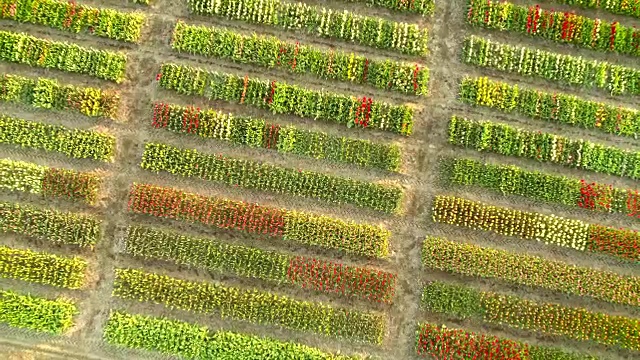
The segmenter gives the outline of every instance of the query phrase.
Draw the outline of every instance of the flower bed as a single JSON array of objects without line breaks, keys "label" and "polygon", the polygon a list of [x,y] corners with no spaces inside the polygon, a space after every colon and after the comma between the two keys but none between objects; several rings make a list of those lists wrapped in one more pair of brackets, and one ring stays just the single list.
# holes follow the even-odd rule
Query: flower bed
[{"label": "flower bed", "polygon": [[116,269],[113,296],[145,302],[160,303],[166,306],[204,314],[216,314],[222,317],[248,321],[263,324],[270,324],[294,330],[301,330],[329,336],[376,344],[381,344],[385,331],[386,321],[383,315],[342,308],[335,308],[324,304],[301,301],[255,289],[250,290],[228,287],[212,283],[187,281],[132,269]]},{"label": "flower bed", "polygon": [[210,197],[185,192],[175,189],[134,183],[130,189],[129,200],[129,211],[133,212],[194,223],[195,222],[219,228],[241,230],[251,233],[268,235],[299,243],[333,249],[337,249],[359,255],[382,258],[389,255],[388,247],[390,232],[382,227],[345,221],[314,214],[274,208],[220,198]]},{"label": "flower bed", "polygon": [[406,105],[392,105],[365,97],[359,98],[326,91],[314,91],[274,80],[263,80],[225,73],[211,72],[203,69],[169,63],[164,63],[158,76],[159,84],[163,88],[176,91],[181,94],[204,96],[211,100],[223,100],[241,104],[245,103],[269,110],[275,114],[289,114],[332,122],[352,127],[373,128],[407,135],[411,135],[413,124],[413,109]]},{"label": "flower bed", "polygon": [[369,59],[364,56],[340,51],[326,50],[297,42],[286,42],[272,36],[253,35],[249,36],[223,28],[188,25],[179,20],[174,30],[172,44],[174,50],[203,56],[221,58],[236,62],[254,64],[269,68],[277,68],[296,73],[310,73],[323,79],[329,79],[370,85],[382,89],[424,96],[428,95],[429,70],[422,65],[386,60]]},{"label": "flower bed", "polygon": [[557,135],[535,131],[528,131],[504,124],[487,121],[479,121],[453,116],[449,125],[449,143],[464,147],[473,148],[478,151],[489,151],[503,155],[521,157],[533,159],[543,162],[549,162],[605,174],[628,177],[632,179],[640,179],[640,152],[631,151],[582,140],[576,140]]},{"label": "flower bed", "polygon": [[580,296],[587,296],[604,301],[636,306],[640,306],[640,278],[631,276],[624,276],[612,272],[577,266],[561,262],[548,260],[535,256],[476,246],[434,237],[427,237],[423,243],[422,258],[423,266],[434,269],[463,275],[497,279],[520,285],[538,287]]},{"label": "flower bed", "polygon": [[320,350],[299,344],[268,338],[219,330],[211,331],[203,326],[165,318],[130,314],[120,311],[112,311],[104,328],[104,338],[108,343],[134,349],[141,349],[163,353],[189,359],[217,358],[222,357],[230,359],[262,359],[269,358],[292,359],[303,358],[307,360],[360,360],[364,358],[357,356],[334,355]]},{"label": "flower bed", "polygon": [[36,252],[26,249],[17,249],[4,246],[0,246],[0,277],[9,278],[70,289],[78,289],[83,285],[87,262],[77,257],[63,257],[43,252]]},{"label": "flower bed", "polygon": [[182,235],[174,232],[139,226],[131,226],[125,241],[125,251],[135,256],[175,262],[179,264],[203,268],[212,271],[223,271],[246,277],[250,277],[278,283],[288,283],[307,289],[379,302],[392,303],[397,279],[396,275],[372,268],[352,266],[311,257],[295,256],[289,254],[238,245],[227,244],[216,239],[201,238]]},{"label": "flower bed", "polygon": [[626,15],[632,16],[640,19],[640,0],[608,0],[604,1],[584,0],[553,0],[559,3],[587,8],[604,10],[613,14]]},{"label": "flower bed", "polygon": [[388,49],[403,53],[415,55],[427,55],[428,30],[420,28],[414,24],[390,21],[381,18],[358,15],[345,10],[339,11],[316,6],[312,6],[299,2],[293,3],[280,0],[267,0],[259,2],[248,0],[219,0],[214,2],[207,0],[188,0],[189,11],[198,15],[218,16],[234,20],[239,20],[247,22],[281,27],[288,30],[299,31],[304,31],[312,35],[342,40],[381,49]]},{"label": "flower bed", "polygon": [[125,53],[83,47],[70,43],[53,41],[34,37],[27,34],[4,31],[0,31],[0,46],[3,50],[0,54],[0,60],[14,63],[25,64],[35,67],[60,70],[67,72],[93,76],[101,79],[110,80],[120,84],[124,79],[127,59]]},{"label": "flower bed", "polygon": [[419,14],[424,16],[433,15],[435,8],[435,0],[345,0],[351,2],[356,2],[365,3],[372,6],[384,7],[393,10]]},{"label": "flower bed", "polygon": [[11,144],[21,147],[62,153],[71,158],[99,160],[109,162],[113,161],[115,149],[115,137],[109,134],[88,130],[72,129],[62,126],[29,121],[0,114],[0,144]]},{"label": "flower bed", "polygon": [[468,23],[492,29],[522,33],[559,42],[568,43],[595,50],[615,52],[621,54],[640,56],[640,30],[630,26],[624,26],[617,22],[612,23],[605,20],[588,18],[567,12],[559,12],[544,10],[538,5],[528,7],[504,1],[488,0],[469,0],[469,8],[467,18]]},{"label": "flower bed", "polygon": [[463,78],[460,88],[460,99],[464,102],[474,105],[479,105],[499,110],[506,113],[514,112],[537,119],[565,124],[604,132],[619,135],[634,137],[640,134],[640,113],[636,110],[583,99],[575,96],[562,93],[549,93],[536,89],[490,80],[486,77],[474,78]]},{"label": "flower bed", "polygon": [[391,171],[398,171],[401,160],[400,148],[394,144],[379,143],[366,140],[331,135],[320,131],[312,131],[290,125],[286,126],[267,122],[266,120],[243,116],[237,116],[219,111],[161,103],[155,103],[154,108],[152,125],[157,128],[164,128],[181,133],[193,134],[206,138],[217,139],[254,147],[260,147],[274,150],[284,153],[288,153],[320,159],[324,159]]},{"label": "flower bed", "polygon": [[5,101],[30,105],[38,108],[71,111],[76,111],[84,115],[92,117],[104,117],[112,119],[116,118],[120,101],[120,94],[115,91],[89,87],[78,87],[67,84],[60,84],[56,79],[39,77],[35,79],[15,75],[5,74],[0,79],[0,101]]},{"label": "flower bed", "polygon": [[403,192],[400,187],[359,181],[296,169],[282,167],[259,162],[201,153],[195,150],[177,148],[169,145],[156,143],[147,143],[142,158],[141,167],[152,172],[166,171],[173,174],[188,177],[197,177],[211,181],[221,182],[229,185],[277,193],[282,193],[321,200],[337,204],[350,204],[390,213],[396,213],[400,211]]},{"label": "flower bed", "polygon": [[0,322],[13,327],[30,329],[40,332],[45,332],[53,334],[61,334],[73,326],[73,316],[78,313],[74,302],[63,298],[52,300],[40,297],[19,294],[12,291],[4,290],[0,292]]}]

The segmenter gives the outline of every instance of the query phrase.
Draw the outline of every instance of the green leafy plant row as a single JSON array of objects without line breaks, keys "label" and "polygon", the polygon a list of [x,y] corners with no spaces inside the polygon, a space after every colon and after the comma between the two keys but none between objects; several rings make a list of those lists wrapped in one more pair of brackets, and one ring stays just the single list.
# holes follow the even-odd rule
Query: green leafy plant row
[{"label": "green leafy plant row", "polygon": [[553,134],[526,130],[499,123],[488,121],[479,121],[453,116],[449,124],[449,143],[463,147],[472,148],[478,151],[487,151],[503,155],[533,159],[543,162],[549,162],[579,169],[636,179],[640,179],[640,152],[625,150],[615,147],[603,145],[580,139],[576,140]]},{"label": "green leafy plant row", "polygon": [[482,247],[430,236],[424,240],[422,252],[422,263],[424,267],[467,276],[496,279],[515,284],[542,288],[574,295],[591,297],[602,301],[636,306],[640,306],[640,277],[626,276],[605,270],[598,270],[550,260],[535,256]]},{"label": "green leafy plant row", "polygon": [[317,349],[299,344],[258,336],[225,331],[211,331],[206,327],[180,321],[159,317],[154,317],[136,314],[131,314],[121,311],[112,311],[104,328],[104,339],[109,343],[124,347],[159,352],[164,354],[178,356],[182,358],[203,360],[208,359],[294,359],[317,360],[362,360],[361,356],[334,355]]},{"label": "green leafy plant row", "polygon": [[640,350],[640,320],[621,316],[616,316],[590,311],[584,308],[574,307],[569,307],[554,303],[535,302],[516,296],[505,295],[500,293],[479,291],[469,287],[441,282],[431,282],[425,286],[422,296],[422,307],[432,312],[443,313],[462,319],[470,318],[545,334],[563,336],[576,340],[593,342],[633,350]]},{"label": "green leafy plant row", "polygon": [[117,114],[120,103],[120,94],[115,91],[89,87],[79,87],[67,84],[60,84],[56,79],[39,77],[34,79],[5,73],[0,79],[0,100],[4,101],[30,105],[38,108],[58,110],[75,111],[90,117],[104,117],[112,119],[116,119]]},{"label": "green leafy plant row", "polygon": [[213,72],[189,66],[166,63],[162,65],[158,83],[163,88],[176,91],[181,94],[203,96],[211,100],[222,100],[242,104],[246,103],[261,108],[267,109],[276,114],[289,114],[332,122],[352,127],[374,128],[406,135],[411,135],[413,124],[413,109],[407,105],[392,105],[365,97],[359,98],[326,91],[314,91],[274,80],[261,80],[256,78],[242,77],[233,74]]},{"label": "green leafy plant row", "polygon": [[486,77],[473,78],[465,77],[460,86],[460,99],[468,104],[483,106],[499,110],[506,113],[518,113],[536,119],[566,124],[623,136],[636,137],[640,132],[640,114],[638,110],[592,101],[563,93],[550,93],[537,89],[491,80]]},{"label": "green leafy plant row", "polygon": [[250,290],[229,287],[212,283],[187,281],[132,269],[116,269],[113,296],[145,302],[160,303],[166,306],[204,314],[215,314],[223,317],[263,324],[269,324],[295,330],[307,331],[329,336],[377,344],[381,344],[386,326],[386,321],[384,315],[342,308],[335,308],[324,304],[302,301],[254,289]]},{"label": "green leafy plant row", "polygon": [[626,15],[632,16],[640,19],[640,0],[604,0],[606,1],[598,0],[553,0],[556,2],[571,5],[575,5],[586,8],[604,10],[613,14]]},{"label": "green leafy plant row", "polygon": [[364,167],[381,169],[391,171],[398,171],[401,161],[401,149],[395,144],[388,144],[332,135],[318,131],[312,131],[289,125],[285,126],[268,122],[264,119],[242,116],[237,116],[212,109],[202,109],[191,106],[187,107],[171,104],[155,103],[154,108],[152,125],[157,128],[163,128],[180,133],[194,134],[204,138],[216,139],[249,146],[273,149],[279,152],[358,165]]},{"label": "green leafy plant row", "polygon": [[313,6],[300,2],[291,2],[280,0],[266,0],[262,1],[248,0],[187,0],[189,9],[193,14],[216,16],[253,23],[276,26],[289,30],[306,32],[317,36],[338,39],[376,48],[392,50],[403,53],[417,55],[427,55],[428,29],[421,29],[417,25],[386,20],[381,18],[358,15],[348,11],[338,11],[317,6]]},{"label": "green leafy plant row", "polygon": [[553,81],[589,88],[608,89],[612,95],[640,95],[640,69],[626,67],[603,61],[589,60],[579,57],[530,48],[510,45],[471,35],[464,39],[462,58],[463,62],[477,66],[521,75],[538,77]]},{"label": "green leafy plant row", "polygon": [[427,323],[419,323],[416,335],[416,350],[417,354],[430,359],[477,359],[488,360],[499,359],[522,360],[598,360],[594,356],[570,352],[563,349],[534,345],[502,337],[498,337],[484,333],[479,333]]},{"label": "green leafy plant row", "polygon": [[0,323],[4,323],[10,326],[20,328],[25,328],[41,332],[45,332],[55,334],[61,334],[73,326],[73,318],[78,312],[74,302],[63,298],[58,298],[54,300],[28,295],[19,294],[12,291],[2,290],[0,293]]},{"label": "green leafy plant row", "polygon": [[9,278],[59,287],[71,289],[77,289],[83,286],[87,262],[79,257],[63,257],[43,252],[36,252],[26,249],[17,249],[4,246],[0,246],[0,277]]},{"label": "green leafy plant row", "polygon": [[71,158],[98,160],[108,162],[113,161],[115,154],[115,137],[109,134],[95,131],[68,128],[63,126],[46,124],[45,123],[29,121],[0,114],[0,144],[9,144],[22,147],[62,153]]},{"label": "green leafy plant row", "polygon": [[35,67],[60,70],[67,72],[88,75],[103,79],[121,83],[125,77],[127,58],[124,53],[83,47],[73,44],[48,40],[34,37],[25,33],[19,33],[4,31],[0,31],[0,61],[25,64]]},{"label": "green leafy plant row", "polygon": [[100,177],[93,173],[64,169],[47,167],[31,163],[6,159],[0,159],[0,189],[6,189],[12,191],[40,194],[45,197],[51,197],[64,198],[75,201],[82,201],[89,204],[95,204],[102,181]]},{"label": "green leafy plant row", "polygon": [[376,184],[296,169],[277,166],[259,162],[203,153],[194,150],[177,148],[170,145],[158,143],[146,143],[140,167],[153,172],[166,171],[173,174],[188,177],[198,177],[206,180],[220,182],[230,185],[276,193],[282,193],[311,198],[338,204],[350,204],[394,214],[400,212],[403,192],[398,186]]},{"label": "green leafy plant row", "polygon": [[101,236],[101,221],[92,216],[67,212],[62,212],[55,210],[43,209],[29,205],[23,204],[0,202],[0,231],[20,234],[35,238],[60,244],[68,244],[77,245],[82,247],[95,245]]},{"label": "green leafy plant row", "polygon": [[296,256],[285,253],[225,243],[213,238],[201,238],[183,235],[175,232],[140,226],[130,226],[125,241],[125,252],[138,257],[169,261],[184,265],[202,268],[212,271],[221,271],[277,283],[288,283],[306,289],[380,302],[391,303],[394,296],[397,279],[396,275],[377,269],[347,265],[310,257]]},{"label": "green leafy plant row", "polygon": [[250,233],[266,235],[303,244],[341,250],[350,253],[364,256],[382,258],[388,256],[390,232],[382,227],[342,220],[315,214],[275,208],[221,198],[211,197],[186,192],[176,189],[145,184],[134,183],[130,190],[128,207],[130,212],[208,225],[213,227],[245,231]]},{"label": "green leafy plant row", "polygon": [[539,5],[525,6],[497,0],[469,0],[469,9],[467,13],[467,22],[471,24],[497,30],[517,32],[558,42],[568,43],[595,50],[640,56],[640,29],[630,26],[624,26],[616,21],[610,22],[604,20],[585,17],[568,12],[551,11],[543,9]]},{"label": "green leafy plant row", "polygon": [[123,12],[112,9],[99,8],[78,4],[74,1],[50,0],[0,0],[0,18],[46,26],[76,33],[85,32],[102,37],[129,42],[137,42],[140,37],[141,30],[146,18],[144,13],[138,11],[130,13]]},{"label": "green leafy plant row", "polygon": [[365,3],[372,6],[383,7],[393,10],[419,14],[425,16],[433,14],[435,9],[435,0],[345,0],[351,2],[356,2]]},{"label": "green leafy plant row", "polygon": [[179,20],[174,29],[172,47],[176,51],[231,60],[237,62],[255,64],[269,68],[278,68],[297,73],[311,73],[317,77],[371,85],[378,88],[425,96],[428,94],[429,69],[423,66],[388,60],[369,59],[364,56],[340,51],[326,50],[297,42],[286,42],[272,36],[253,35],[249,36],[223,28],[188,25]]}]

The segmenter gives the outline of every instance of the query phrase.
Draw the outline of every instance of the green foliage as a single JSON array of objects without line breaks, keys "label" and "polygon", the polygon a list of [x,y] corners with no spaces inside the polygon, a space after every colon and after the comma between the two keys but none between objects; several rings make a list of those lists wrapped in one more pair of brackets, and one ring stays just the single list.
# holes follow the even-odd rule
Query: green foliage
[{"label": "green foliage", "polygon": [[96,8],[70,1],[54,0],[0,0],[1,18],[51,27],[56,29],[70,31],[75,33],[86,32],[102,37],[129,42],[138,42],[140,35],[141,29],[145,21],[145,13],[139,12],[127,13],[111,9]]},{"label": "green foliage", "polygon": [[399,186],[384,185],[347,179],[318,173],[282,167],[258,162],[200,153],[196,150],[182,149],[165,144],[147,143],[142,157],[141,168],[155,172],[166,171],[176,175],[188,177],[197,177],[212,181],[222,182],[229,185],[278,193],[283,193],[317,199],[338,204],[351,204],[389,213],[398,213],[400,210],[403,192]]},{"label": "green foliage", "polygon": [[56,210],[45,210],[29,205],[0,202],[0,231],[25,235],[38,239],[60,244],[71,244],[81,246],[94,246],[101,236],[100,220],[92,216],[78,214],[70,212],[60,212]]},{"label": "green foliage", "polygon": [[187,281],[132,269],[117,269],[113,295],[143,302],[161,303],[166,306],[206,314],[218,314],[224,318],[230,318],[265,324],[277,325],[284,328],[307,331],[330,336],[377,344],[381,344],[384,335],[386,324],[385,317],[378,314],[332,307],[324,304],[301,301],[257,290],[249,290],[227,287],[211,283]]},{"label": "green foliage", "polygon": [[427,29],[420,29],[417,25],[391,21],[376,17],[357,15],[345,10],[341,11],[315,6],[311,6],[300,2],[292,3],[280,0],[266,0],[262,1],[248,0],[220,0],[215,2],[207,0],[188,0],[188,5],[191,12],[198,15],[219,16],[234,20],[241,20],[247,22],[281,27],[288,30],[303,31],[313,35],[353,42],[361,45],[384,49],[389,49],[408,54],[417,55],[426,55],[427,51],[428,33]]},{"label": "green foliage", "polygon": [[435,0],[414,0],[410,1],[402,0],[345,0],[351,2],[356,2],[365,3],[371,6],[385,7],[386,8],[402,12],[406,12],[419,14],[425,16],[433,14],[435,9]]},{"label": "green foliage", "polygon": [[598,358],[585,354],[570,352],[562,349],[531,345],[529,348],[529,359],[532,360],[598,360]]},{"label": "green foliage", "polygon": [[0,114],[0,144],[11,144],[25,148],[38,149],[62,153],[72,158],[83,159],[87,158],[109,162],[113,161],[115,150],[115,137],[109,134],[88,130],[72,129],[61,126],[29,121]]},{"label": "green foliage", "polygon": [[223,28],[188,25],[179,20],[174,30],[172,44],[173,50],[211,57],[222,58],[236,62],[255,64],[269,68],[278,68],[297,73],[310,73],[323,79],[330,79],[371,85],[381,89],[390,90],[424,96],[428,95],[429,69],[419,65],[388,60],[369,59],[364,56],[338,51],[326,50],[297,42],[284,42],[275,37],[254,34],[249,36]]},{"label": "green foliage", "polygon": [[89,87],[79,87],[61,84],[55,79],[41,77],[34,79],[15,75],[5,74],[0,79],[0,100],[30,105],[38,108],[71,111],[76,111],[84,115],[92,117],[104,117],[112,119],[116,118],[120,101],[120,94],[115,91]]},{"label": "green foliage", "polygon": [[586,8],[603,10],[615,14],[632,16],[640,19],[640,2],[637,0],[608,0],[604,1],[598,0],[552,0],[563,4],[580,6]]},{"label": "green foliage", "polygon": [[422,294],[421,304],[424,309],[433,312],[442,313],[462,319],[483,316],[484,311],[481,301],[481,297],[477,292],[470,288],[453,284],[436,281],[428,283],[424,288]]},{"label": "green foliage", "polygon": [[164,318],[130,314],[120,311],[112,311],[104,329],[104,339],[111,344],[137,349],[156,351],[166,354],[179,356],[183,358],[203,360],[208,359],[276,359],[299,360],[358,360],[363,358],[356,356],[333,355],[312,347],[252,335],[221,331],[212,332],[206,327],[179,321]]},{"label": "green foliage", "polygon": [[10,278],[71,289],[78,289],[83,285],[87,262],[77,257],[62,257],[55,255],[42,252],[36,252],[29,250],[18,249],[0,246],[0,277]]},{"label": "green foliage", "polygon": [[[53,41],[34,37],[27,34],[4,31],[0,31],[0,61],[5,61],[49,69],[53,69],[92,76],[102,79],[109,80],[120,83],[124,80],[127,58],[124,53],[83,47],[70,43]],[[52,101],[51,97],[48,101]]]},{"label": "green foliage", "polygon": [[165,89],[174,90],[181,94],[203,96],[211,100],[223,100],[241,104],[245,103],[272,111],[275,114],[289,114],[342,124],[348,127],[358,127],[378,129],[406,135],[411,135],[413,124],[413,109],[407,105],[394,105],[364,97],[360,98],[324,91],[312,90],[274,80],[261,80],[256,78],[242,77],[233,74],[213,72],[189,66],[166,63],[161,66],[159,85]]},{"label": "green foliage", "polygon": [[7,159],[0,159],[0,188],[12,191],[17,191],[35,194],[42,194],[42,182],[48,168],[44,166],[40,166],[35,164]]},{"label": "green foliage", "polygon": [[10,326],[14,327],[31,329],[37,331],[55,334],[61,334],[73,326],[73,316],[78,313],[75,304],[71,301],[61,298],[53,300],[27,295],[21,295],[11,291],[0,291],[0,322],[5,323]]}]

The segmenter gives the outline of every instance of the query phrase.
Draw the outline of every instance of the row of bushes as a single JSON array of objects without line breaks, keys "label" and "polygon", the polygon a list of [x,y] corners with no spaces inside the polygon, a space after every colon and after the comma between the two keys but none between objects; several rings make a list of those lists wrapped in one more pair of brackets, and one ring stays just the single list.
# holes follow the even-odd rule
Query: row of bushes
[{"label": "row of bushes", "polygon": [[340,250],[358,255],[381,258],[388,256],[390,232],[382,227],[356,223],[314,214],[275,208],[221,198],[211,197],[185,192],[177,189],[134,183],[130,190],[128,207],[131,212],[195,223],[195,222],[219,228],[240,230],[256,234],[262,234],[308,245]]},{"label": "row of bushes", "polygon": [[350,204],[373,209],[389,213],[396,213],[400,211],[403,194],[402,190],[399,186],[383,185],[360,181],[291,168],[287,168],[260,162],[239,159],[217,155],[200,153],[196,150],[182,149],[159,143],[147,143],[142,157],[141,168],[155,172],[166,171],[173,174],[188,177],[197,177],[211,181],[221,182],[230,185],[276,193],[282,193],[317,199],[338,204]]},{"label": "row of bushes", "polygon": [[0,290],[0,323],[4,323],[10,326],[20,328],[25,328],[41,332],[45,332],[55,334],[61,334],[73,326],[73,318],[78,312],[74,302],[63,298],[59,298],[52,300],[45,298],[19,294],[12,291]]},{"label": "row of bushes", "polygon": [[308,130],[290,125],[285,126],[267,122],[267,120],[245,116],[236,116],[230,113],[225,113],[211,109],[203,109],[155,102],[152,125],[157,128],[164,128],[181,133],[195,134],[204,138],[218,139],[252,147],[259,147],[273,149],[283,153],[288,153],[320,159],[324,159],[391,171],[398,171],[401,160],[401,151],[397,145],[332,135],[323,132]]},{"label": "row of bushes", "polygon": [[261,80],[256,78],[242,77],[233,74],[213,72],[189,66],[166,63],[162,65],[158,84],[165,89],[174,90],[181,94],[204,96],[211,100],[223,100],[242,104],[246,103],[261,108],[267,109],[276,114],[289,114],[342,124],[348,127],[357,127],[378,129],[408,135],[412,132],[414,110],[406,105],[393,105],[365,97],[359,98],[326,91],[316,91],[274,80]]},{"label": "row of bushes", "polygon": [[377,344],[381,344],[386,326],[386,321],[383,315],[342,308],[335,308],[324,304],[302,301],[254,289],[250,290],[229,287],[212,283],[187,281],[132,269],[116,269],[113,295],[124,298],[145,302],[159,303],[172,308],[177,308],[203,314],[216,314],[222,317],[248,321],[263,324],[270,324],[294,330],[308,331],[323,335]]}]

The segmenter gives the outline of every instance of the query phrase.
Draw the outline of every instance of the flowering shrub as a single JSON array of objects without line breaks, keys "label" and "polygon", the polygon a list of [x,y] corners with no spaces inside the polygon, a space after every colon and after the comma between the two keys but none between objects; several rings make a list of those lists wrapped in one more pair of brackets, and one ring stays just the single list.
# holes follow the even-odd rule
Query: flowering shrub
[{"label": "flowering shrub", "polygon": [[98,88],[82,87],[66,84],[60,84],[56,79],[39,77],[35,79],[15,75],[5,74],[0,79],[0,101],[4,101],[30,105],[39,108],[60,110],[77,111],[84,115],[92,117],[104,117],[114,119],[116,118],[120,101],[120,96],[118,92],[110,90],[102,90]]},{"label": "flowering shrub", "polygon": [[351,266],[315,258],[289,255],[289,254],[238,245],[227,244],[216,239],[200,238],[182,235],[174,232],[139,226],[131,226],[125,241],[126,252],[139,257],[171,261],[180,264],[204,268],[211,271],[223,271],[246,277],[258,278],[267,281],[281,283],[290,283],[302,288],[336,294],[349,297],[356,297],[372,301],[392,303],[397,279],[394,274],[371,268]]},{"label": "flowering shrub", "polygon": [[303,31],[313,35],[353,42],[361,45],[384,49],[391,49],[399,52],[416,55],[426,55],[427,51],[428,33],[427,29],[420,29],[417,25],[391,21],[376,17],[357,15],[347,11],[338,11],[321,7],[311,6],[301,2],[293,3],[280,0],[267,0],[258,2],[249,0],[188,0],[188,5],[191,12],[199,15],[218,16],[234,20],[241,20],[247,22],[281,27],[288,30]]},{"label": "flowering shrub", "polygon": [[252,335],[223,331],[211,331],[206,327],[180,321],[157,317],[130,314],[120,311],[112,311],[104,328],[104,339],[112,344],[135,349],[143,349],[181,357],[191,359],[218,358],[222,357],[230,359],[264,359],[268,358],[281,359],[332,360],[360,360],[364,358],[358,356],[333,355],[320,350],[296,343],[284,342],[274,339]]},{"label": "flowering shrub", "polygon": [[51,300],[45,298],[27,295],[23,295],[10,291],[0,291],[0,322],[13,327],[21,328],[25,328],[41,332],[45,332],[55,334],[62,334],[73,325],[73,316],[78,313],[75,305],[72,301],[62,298]]},{"label": "flowering shrub", "polygon": [[569,43],[596,50],[617,52],[616,53],[640,56],[640,31],[634,27],[624,26],[616,22],[611,23],[605,20],[588,18],[567,12],[557,12],[545,10],[538,5],[527,7],[504,1],[488,0],[469,0],[468,23],[492,29],[513,31],[544,38],[559,42]]},{"label": "flowering shrub", "polygon": [[527,286],[538,287],[580,296],[587,296],[604,301],[636,306],[640,305],[640,277],[624,276],[608,271],[576,266],[557,261],[547,260],[540,257],[465,244],[434,237],[427,237],[423,243],[422,256],[422,264],[426,267],[468,276],[473,276],[498,279],[512,283]]},{"label": "flowering shrub", "polygon": [[63,213],[55,210],[46,210],[28,205],[0,202],[0,231],[4,232],[21,234],[38,239],[58,243],[71,244],[81,246],[94,246],[101,236],[100,220],[92,216],[84,215],[68,212]]},{"label": "flowering shrub", "polygon": [[492,292],[485,292],[463,286],[438,282],[433,282],[425,286],[422,299],[422,306],[432,312],[442,312],[457,317],[482,319],[483,321],[553,335],[558,335],[581,341],[591,341],[602,344],[635,350],[640,349],[640,339],[637,334],[640,330],[640,321],[636,319],[593,312],[583,308],[568,307],[553,303],[538,303],[516,296],[510,296]]},{"label": "flowering shrub", "polygon": [[237,116],[219,111],[161,103],[155,103],[154,108],[152,125],[157,128],[164,128],[180,133],[195,134],[202,137],[223,140],[252,147],[259,147],[273,149],[283,153],[288,153],[320,159],[324,159],[397,172],[402,158],[398,145],[373,142],[368,140],[350,138],[332,135],[318,131],[312,131],[289,125],[287,126],[269,123],[264,119],[259,119],[243,116]]},{"label": "flowering shrub", "polygon": [[141,12],[126,13],[112,9],[96,8],[76,3],[75,1],[49,0],[0,0],[0,18],[13,20],[52,27],[57,29],[70,31],[75,33],[84,32],[107,38],[129,42],[137,42],[140,36],[141,28],[145,21],[145,15]]},{"label": "flowering shrub", "polygon": [[204,96],[211,100],[223,100],[242,104],[245,103],[270,110],[275,114],[289,114],[338,123],[351,127],[356,126],[366,128],[371,128],[394,132],[404,135],[411,135],[413,123],[413,109],[406,105],[393,105],[364,97],[360,98],[323,91],[311,90],[281,82],[238,76],[232,74],[213,72],[188,66],[167,63],[162,65],[158,84],[165,89],[174,90],[181,94]]},{"label": "flowering shrub", "polygon": [[335,308],[324,304],[301,301],[267,292],[228,287],[212,283],[187,281],[132,269],[116,269],[113,295],[127,299],[134,299],[141,302],[159,303],[169,307],[205,314],[216,314],[222,317],[259,323],[277,325],[284,328],[313,332],[319,334],[377,344],[381,344],[386,326],[385,316],[374,313],[342,308]]},{"label": "flowering shrub", "polygon": [[618,135],[634,137],[640,134],[640,112],[634,109],[620,107],[583,99],[575,96],[562,93],[549,93],[536,89],[490,80],[486,77],[474,78],[465,77],[462,82],[460,88],[460,99],[466,103],[494,108],[506,113],[516,112],[537,119],[553,122],[557,122]]},{"label": "flowering shrub", "polygon": [[73,158],[82,159],[87,158],[109,162],[113,161],[115,149],[115,137],[109,134],[88,130],[72,129],[62,126],[29,121],[11,117],[0,114],[0,144],[12,144],[17,146],[48,151],[59,152]]},{"label": "flowering shrub", "polygon": [[297,42],[284,42],[275,37],[258,35],[249,36],[223,28],[188,25],[179,20],[174,30],[172,44],[173,50],[200,55],[221,58],[241,63],[255,64],[269,68],[275,67],[297,73],[311,73],[320,78],[373,85],[378,88],[425,96],[428,94],[429,69],[423,66],[389,60],[368,59],[364,56],[339,51],[327,50]]},{"label": "flowering shrub", "polygon": [[472,35],[465,38],[463,48],[462,61],[473,65],[526,76],[534,76],[571,85],[576,85],[588,88],[595,88],[607,89],[614,95],[640,95],[640,70],[613,64],[608,62],[593,60],[586,60],[582,58],[525,47],[521,47],[493,41]]},{"label": "flowering shrub", "polygon": [[400,211],[403,193],[402,189],[396,186],[384,185],[347,179],[318,173],[287,168],[254,161],[238,159],[216,155],[202,154],[195,150],[181,149],[165,144],[147,143],[142,158],[141,167],[152,172],[166,171],[173,174],[188,177],[198,177],[211,181],[222,182],[226,184],[276,193],[283,193],[322,200],[328,202],[339,204],[351,204],[389,213],[396,213]]},{"label": "flowering shrub", "polygon": [[50,69],[93,76],[98,78],[121,83],[124,79],[127,58],[124,53],[83,47],[73,44],[48,40],[34,37],[27,34],[4,31],[0,31],[0,46],[3,50],[0,54],[0,60],[10,62]]},{"label": "flowering shrub", "polygon": [[83,284],[87,262],[77,257],[63,257],[43,252],[36,252],[26,249],[17,249],[4,246],[0,246],[0,277],[9,278],[25,281],[55,286],[70,289],[79,289]]},{"label": "flowering shrub", "polygon": [[583,140],[576,140],[553,134],[523,130],[508,125],[486,121],[477,121],[453,116],[449,125],[449,143],[456,145],[475,149],[479,151],[489,151],[504,155],[535,159],[542,162],[550,162],[581,169],[613,175],[628,177],[632,179],[640,179],[640,153],[595,143]]},{"label": "flowering shrub", "polygon": [[553,0],[560,3],[580,6],[585,8],[600,9],[607,11],[613,14],[627,15],[640,18],[640,0],[608,0],[604,1],[584,0]]},{"label": "flowering shrub", "polygon": [[355,223],[313,214],[273,208],[242,202],[187,193],[176,189],[133,183],[129,196],[129,211],[138,213],[190,222],[196,222],[220,228],[240,230],[252,233],[263,234],[281,238],[286,241],[292,241],[304,244],[342,250],[346,252],[365,256],[382,258],[389,255],[388,247],[390,232],[382,227]]}]

